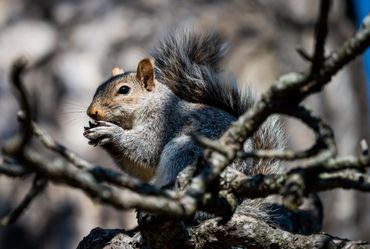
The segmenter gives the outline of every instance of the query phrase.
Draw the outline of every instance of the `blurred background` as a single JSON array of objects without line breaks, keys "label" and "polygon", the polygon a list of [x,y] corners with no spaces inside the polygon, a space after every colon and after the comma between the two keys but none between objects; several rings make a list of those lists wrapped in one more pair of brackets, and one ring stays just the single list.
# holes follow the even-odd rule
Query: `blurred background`
[{"label": "blurred background", "polygon": [[[296,49],[301,47],[310,52],[313,46],[313,35],[319,0],[286,0],[214,1],[146,0],[128,1],[106,0],[0,0],[0,146],[18,131],[16,116],[18,106],[11,92],[8,76],[12,62],[21,55],[27,55],[33,67],[24,78],[34,106],[37,122],[56,139],[88,160],[109,167],[113,166],[111,159],[100,149],[89,146],[82,135],[83,127],[88,121],[85,111],[98,84],[108,78],[113,67],[118,66],[126,70],[135,70],[138,60],[145,56],[152,43],[171,28],[184,25],[200,31],[217,30],[229,41],[230,50],[225,62],[225,69],[236,76],[241,84],[252,84],[257,94],[267,89],[279,75],[289,72],[306,70],[308,64],[297,55]],[[50,183],[48,189],[39,197],[16,223],[0,230],[0,248],[75,248],[80,240],[97,226],[108,228],[131,228],[135,226],[135,213],[128,211],[123,212],[93,202],[80,191]],[[331,125],[335,133],[340,155],[359,155],[359,140],[369,137],[365,76],[361,59],[357,59],[333,78],[333,82],[321,93],[309,98],[305,103]],[[370,240],[370,195],[354,191],[336,190],[321,193],[325,214],[323,232],[351,239]],[[340,46],[344,40],[353,34],[361,17],[357,16],[358,10],[368,13],[353,1],[333,1],[327,46],[328,52]],[[0,216],[4,215],[17,205],[30,186],[31,178],[11,179],[0,175]],[[297,121],[286,119],[289,147],[296,149],[306,149],[314,141],[311,132]]]}]

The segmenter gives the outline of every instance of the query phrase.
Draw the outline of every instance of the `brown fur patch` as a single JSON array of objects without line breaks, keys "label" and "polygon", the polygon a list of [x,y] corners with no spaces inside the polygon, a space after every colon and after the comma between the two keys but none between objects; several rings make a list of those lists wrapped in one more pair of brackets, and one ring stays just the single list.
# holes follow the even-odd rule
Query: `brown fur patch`
[{"label": "brown fur patch", "polygon": [[119,74],[123,74],[124,72],[124,70],[120,68],[116,67],[115,66],[112,70],[112,75],[113,77],[119,75]]},{"label": "brown fur patch", "polygon": [[93,119],[96,120],[104,120],[106,114],[102,108],[94,103],[93,103],[88,107],[87,111],[87,115]]},{"label": "brown fur patch", "polygon": [[146,90],[151,91],[153,90],[155,86],[154,79],[154,67],[150,59],[148,58],[143,58],[139,63],[137,67],[137,71],[136,76],[137,80],[139,80],[143,85]]}]

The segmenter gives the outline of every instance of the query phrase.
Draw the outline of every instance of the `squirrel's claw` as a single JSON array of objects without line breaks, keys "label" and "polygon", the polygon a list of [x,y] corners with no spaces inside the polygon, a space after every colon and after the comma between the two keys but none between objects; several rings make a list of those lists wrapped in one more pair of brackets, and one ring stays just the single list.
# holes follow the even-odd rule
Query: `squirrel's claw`
[{"label": "squirrel's claw", "polygon": [[88,142],[88,144],[94,146],[95,148],[98,144],[99,146],[99,141],[93,140],[92,140]]},{"label": "squirrel's claw", "polygon": [[90,140],[88,144],[95,146],[99,145],[100,146],[105,145],[109,143],[113,143],[113,140],[116,139],[122,135],[123,135],[124,131],[122,128],[114,124],[109,122],[99,121],[97,126],[95,127],[89,128],[84,130],[83,134],[86,138]]},{"label": "squirrel's claw", "polygon": [[94,128],[98,126],[99,126],[97,122],[93,122],[89,121],[89,128]]},{"label": "squirrel's claw", "polygon": [[104,138],[100,140],[97,144],[97,145],[102,146],[106,144],[111,142],[111,139],[107,138]]}]

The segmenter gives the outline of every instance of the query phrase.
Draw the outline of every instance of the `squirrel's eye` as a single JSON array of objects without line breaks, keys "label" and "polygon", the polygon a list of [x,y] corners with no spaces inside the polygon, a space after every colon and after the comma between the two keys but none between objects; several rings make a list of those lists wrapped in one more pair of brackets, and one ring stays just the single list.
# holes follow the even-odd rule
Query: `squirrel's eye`
[{"label": "squirrel's eye", "polygon": [[125,85],[124,85],[120,87],[118,91],[119,94],[128,94],[130,91],[130,87]]}]

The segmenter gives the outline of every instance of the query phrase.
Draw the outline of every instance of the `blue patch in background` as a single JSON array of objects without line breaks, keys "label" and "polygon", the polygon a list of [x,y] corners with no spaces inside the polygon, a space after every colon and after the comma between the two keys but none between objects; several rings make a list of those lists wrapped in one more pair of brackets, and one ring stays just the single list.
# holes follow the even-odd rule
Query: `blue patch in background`
[{"label": "blue patch in background", "polygon": [[[354,0],[352,1],[355,15],[356,27],[359,28],[364,18],[369,14],[370,10],[370,0]],[[366,79],[367,97],[368,101],[368,110],[370,110],[370,49],[368,48],[365,52],[362,57],[364,66],[364,70]]]}]

